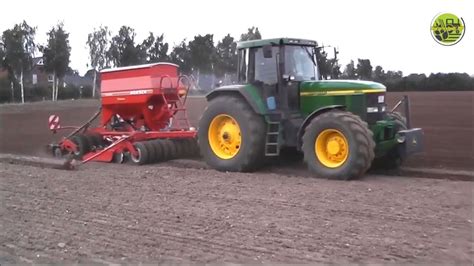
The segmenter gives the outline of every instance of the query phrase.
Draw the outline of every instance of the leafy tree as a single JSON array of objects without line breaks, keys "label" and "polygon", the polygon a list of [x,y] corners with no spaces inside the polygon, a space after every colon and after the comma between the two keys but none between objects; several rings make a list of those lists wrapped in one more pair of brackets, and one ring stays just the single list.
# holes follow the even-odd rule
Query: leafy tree
[{"label": "leafy tree", "polygon": [[136,34],[134,29],[127,26],[122,26],[119,31],[118,35],[114,36],[110,44],[110,47],[107,53],[107,58],[115,67],[119,67],[139,64],[145,61],[141,46],[135,44],[135,40]]},{"label": "leafy tree", "polygon": [[337,54],[339,53],[334,47],[334,58],[329,58],[328,60],[328,53],[324,50],[324,46],[318,47],[318,45],[316,42],[316,57],[318,66],[319,74],[322,79],[327,79],[329,78],[334,79],[338,79],[341,74],[340,65],[339,66],[339,61],[337,58]]},{"label": "leafy tree", "polygon": [[92,97],[96,97],[95,96],[97,81],[97,72],[108,66],[108,61],[107,52],[109,48],[109,44],[110,32],[108,27],[101,26],[97,29],[94,29],[94,31],[88,35],[87,44],[89,48],[89,52],[90,64],[94,71],[92,91]]},{"label": "leafy tree", "polygon": [[[0,77],[0,102],[4,102],[8,101],[8,96],[6,90],[4,92],[4,89],[8,86],[7,84],[7,80],[5,79],[1,79]],[[5,58],[5,54],[4,45],[0,40],[0,69],[5,68],[6,66],[4,63]]]},{"label": "leafy tree", "polygon": [[168,43],[164,42],[164,35],[156,36],[156,38],[152,32],[150,32],[148,38],[144,40],[141,46],[142,50],[145,54],[146,62],[151,63],[163,61],[167,61],[169,60],[168,51],[169,47]]},{"label": "leafy tree", "polygon": [[[20,84],[21,94],[21,100],[23,104],[25,102],[24,95],[24,83],[23,85],[24,72],[30,69],[32,65],[32,59],[37,48],[34,40],[36,32],[36,28],[29,26],[24,20],[22,23],[14,25],[13,29],[5,30],[2,35],[3,51],[4,49],[3,63],[8,69],[12,81],[18,82]],[[13,82],[12,85],[12,98],[13,96]]]},{"label": "leafy tree", "polygon": [[357,77],[356,68],[355,70],[354,62],[352,59],[349,64],[347,64],[344,71],[343,72],[342,76],[343,78],[352,79],[356,79]]},{"label": "leafy tree", "polygon": [[330,76],[331,70],[331,65],[327,58],[327,54],[324,49],[320,48],[319,47],[316,51],[317,64],[319,69],[320,75],[322,79],[326,79]]},{"label": "leafy tree", "polygon": [[253,27],[249,28],[248,29],[247,33],[241,34],[240,41],[257,40],[262,39],[261,33],[260,32],[258,28],[258,27],[251,26]]},{"label": "leafy tree", "polygon": [[402,71],[390,71],[390,70],[386,72],[386,79],[393,80],[401,79],[403,76],[403,75]]},{"label": "leafy tree", "polygon": [[5,47],[0,37],[0,69],[4,68],[7,69],[8,65],[6,64],[6,60],[5,55],[6,57]]},{"label": "leafy tree", "polygon": [[405,90],[415,90],[419,88],[423,88],[424,89],[426,81],[427,78],[425,74],[411,74],[403,78],[403,86]]},{"label": "leafy tree", "polygon": [[322,79],[327,79],[329,78],[334,79],[338,79],[341,73],[340,70],[340,66],[338,62],[337,55],[338,52],[334,48],[334,58],[332,58],[328,59],[328,53],[322,48],[324,47],[320,47],[316,49],[316,54],[319,73]]},{"label": "leafy tree", "polygon": [[213,34],[207,34],[203,36],[199,35],[195,36],[193,40],[189,42],[188,47],[190,55],[190,62],[192,67],[194,71],[197,71],[199,79],[199,73],[212,73],[214,69],[214,65],[216,57],[216,50],[214,46],[213,38]]},{"label": "leafy tree", "polygon": [[218,43],[216,47],[216,53],[217,55],[215,71],[216,75],[220,77],[224,76],[226,74],[235,72],[237,68],[237,52],[236,43],[232,37],[228,34],[220,41]]},{"label": "leafy tree", "polygon": [[357,66],[356,71],[358,78],[363,80],[367,80],[371,79],[372,75],[372,67],[369,59],[358,59],[358,63]]},{"label": "leafy tree", "polygon": [[175,46],[174,46],[172,51],[170,54],[170,61],[180,66],[180,69],[183,73],[190,74],[192,69],[191,58],[190,50],[189,49],[187,43],[186,45],[186,40],[184,40],[179,44]]},{"label": "leafy tree", "polygon": [[376,65],[374,72],[373,70],[372,79],[375,81],[380,82],[384,82],[385,80],[385,72],[382,67],[378,65],[377,67]]},{"label": "leafy tree", "polygon": [[336,59],[331,59],[331,71],[330,76],[331,74],[331,79],[339,79],[342,73],[341,74],[340,66],[338,62],[338,61],[337,57]]},{"label": "leafy tree", "polygon": [[331,74],[330,72],[331,78],[332,79],[339,79],[339,78],[342,73],[341,73],[339,61],[337,56],[339,53],[336,48],[332,48],[334,49],[334,58],[330,60],[331,70]]},{"label": "leafy tree", "polygon": [[3,67],[4,66],[5,52],[4,48],[4,44],[0,41],[0,67]]},{"label": "leafy tree", "polygon": [[61,23],[52,28],[47,34],[48,38],[46,46],[41,48],[43,53],[45,69],[49,73],[53,72],[53,81],[52,100],[56,101],[58,97],[59,81],[63,79],[69,69],[70,57],[71,48],[69,44],[69,34],[64,29],[64,25]]},{"label": "leafy tree", "polygon": [[[391,88],[392,89],[396,87],[400,87],[400,82],[404,81],[403,80],[403,73],[400,71],[392,71],[390,70],[385,72],[384,78],[385,82],[384,83],[387,88]],[[401,88],[396,88],[399,89]]]}]

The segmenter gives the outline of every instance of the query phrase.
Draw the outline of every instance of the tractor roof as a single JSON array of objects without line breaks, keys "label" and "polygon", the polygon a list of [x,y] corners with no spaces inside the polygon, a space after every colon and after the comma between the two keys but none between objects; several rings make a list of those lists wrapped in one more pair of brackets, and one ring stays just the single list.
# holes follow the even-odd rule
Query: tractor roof
[{"label": "tractor roof", "polygon": [[237,44],[237,48],[239,49],[255,47],[261,47],[267,45],[280,45],[284,44],[297,45],[301,45],[314,46],[317,44],[316,41],[303,39],[293,38],[272,38],[274,39],[269,39],[255,40],[238,42]]}]

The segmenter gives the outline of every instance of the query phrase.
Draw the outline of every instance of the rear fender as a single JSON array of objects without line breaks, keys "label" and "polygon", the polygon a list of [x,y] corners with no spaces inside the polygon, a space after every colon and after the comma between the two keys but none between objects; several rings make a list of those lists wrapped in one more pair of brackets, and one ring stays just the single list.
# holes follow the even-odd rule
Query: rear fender
[{"label": "rear fender", "polygon": [[215,98],[224,95],[238,95],[244,99],[251,107],[255,113],[260,114],[267,114],[267,109],[259,93],[258,92],[256,87],[248,85],[232,85],[230,86],[226,86],[218,88],[212,91],[206,95],[207,102]]}]

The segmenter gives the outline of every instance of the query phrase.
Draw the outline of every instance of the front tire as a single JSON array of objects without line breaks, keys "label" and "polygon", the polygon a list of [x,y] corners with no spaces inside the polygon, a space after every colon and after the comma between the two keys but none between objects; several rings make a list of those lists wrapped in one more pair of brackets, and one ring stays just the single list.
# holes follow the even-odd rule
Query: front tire
[{"label": "front tire", "polygon": [[252,109],[242,98],[233,96],[220,96],[210,101],[199,122],[198,139],[200,151],[206,162],[211,167],[220,171],[248,172],[253,171],[260,167],[263,161],[264,156],[264,152],[266,125],[263,117],[255,113]]},{"label": "front tire", "polygon": [[317,177],[342,180],[354,179],[361,178],[370,167],[375,155],[374,154],[375,143],[372,137],[372,132],[368,129],[368,125],[357,116],[351,113],[338,110],[334,110],[322,114],[313,119],[310,124],[306,127],[303,137],[303,145],[304,159],[310,171],[314,173]]}]

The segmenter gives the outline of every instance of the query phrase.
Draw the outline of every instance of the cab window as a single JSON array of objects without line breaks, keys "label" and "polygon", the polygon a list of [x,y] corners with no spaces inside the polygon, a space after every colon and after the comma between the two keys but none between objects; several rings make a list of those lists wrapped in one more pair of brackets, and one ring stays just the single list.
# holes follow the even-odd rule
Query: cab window
[{"label": "cab window", "polygon": [[276,59],[278,55],[278,47],[272,47],[272,58],[264,58],[263,48],[259,47],[260,48],[250,48],[250,57],[249,80],[252,83],[262,83],[268,85],[274,85],[278,83],[277,63]]},{"label": "cab window", "polygon": [[286,74],[292,75],[296,81],[313,80],[317,80],[317,68],[315,64],[316,60],[314,53],[314,48],[306,46],[295,46],[289,45],[285,47],[285,70]]},{"label": "cab window", "polygon": [[248,62],[248,49],[240,49],[238,53],[238,80],[241,82],[245,83],[247,82]]}]

